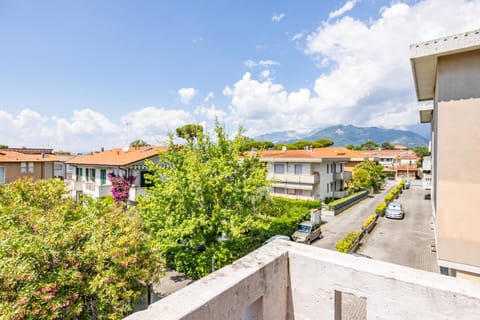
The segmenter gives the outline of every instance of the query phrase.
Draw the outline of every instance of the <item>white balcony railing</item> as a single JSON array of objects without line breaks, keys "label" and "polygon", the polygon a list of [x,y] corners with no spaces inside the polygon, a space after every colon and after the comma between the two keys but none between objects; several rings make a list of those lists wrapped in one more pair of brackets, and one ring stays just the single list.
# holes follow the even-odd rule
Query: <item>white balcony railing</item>
[{"label": "white balcony railing", "polygon": [[352,177],[352,173],[350,172],[345,171],[345,172],[338,173],[334,173],[334,180],[344,180],[348,179]]},{"label": "white balcony railing", "polygon": [[270,195],[278,197],[280,197],[297,200],[316,200],[315,197],[311,196],[298,195],[294,194],[282,193],[278,193],[270,192]]},{"label": "white balcony railing", "polygon": [[297,174],[274,174],[269,177],[270,178],[274,180],[274,181],[288,183],[312,184],[318,183],[320,180],[320,176],[315,174],[295,175]]},{"label": "white balcony railing", "polygon": [[344,304],[351,296],[362,302],[358,304],[367,319],[480,319],[480,284],[474,282],[419,270],[371,259],[360,258],[328,250],[296,243],[278,240],[264,246],[230,265],[225,267],[173,294],[151,305],[148,309],[130,315],[126,319],[168,320],[179,319],[187,320],[200,319],[339,319],[349,318],[349,314],[345,314],[349,306]]},{"label": "white balcony railing", "polygon": [[338,191],[333,191],[333,197],[336,198],[342,198],[347,196],[348,194],[348,190],[341,190],[343,191],[336,190]]},{"label": "white balcony railing", "polygon": [[138,195],[140,195],[144,196],[146,188],[144,187],[140,187],[132,186],[129,191],[129,201],[134,201],[135,203],[138,199],[137,198]]}]

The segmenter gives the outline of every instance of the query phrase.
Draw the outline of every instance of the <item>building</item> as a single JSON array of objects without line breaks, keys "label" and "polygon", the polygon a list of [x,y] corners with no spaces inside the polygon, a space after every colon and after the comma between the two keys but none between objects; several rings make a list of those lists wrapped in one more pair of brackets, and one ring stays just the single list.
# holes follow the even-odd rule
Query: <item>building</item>
[{"label": "building", "polygon": [[129,200],[135,202],[139,194],[143,195],[147,186],[145,175],[147,172],[147,167],[144,161],[149,160],[158,163],[159,153],[167,150],[167,147],[149,146],[147,147],[138,147],[125,150],[118,148],[105,151],[92,153],[88,155],[79,156],[67,161],[67,165],[71,165],[74,168],[71,179],[67,179],[67,185],[72,197],[79,199],[80,195],[87,195],[97,199],[111,195],[112,184],[108,177],[111,172],[118,176],[135,176],[136,178],[130,190]]},{"label": "building", "polygon": [[[403,177],[416,178],[418,175],[418,170],[417,163],[419,159],[416,155],[414,151],[398,148],[400,149],[386,150],[364,150],[360,151],[371,161],[375,161],[382,165],[384,169],[383,172],[392,178]],[[401,146],[395,146],[398,147],[403,147]]]},{"label": "building", "polygon": [[436,218],[436,247],[438,262],[444,272],[454,276],[480,280],[480,218],[477,197],[480,193],[480,171],[478,167],[480,156],[480,125],[480,29],[412,45],[410,49],[411,64],[418,101],[432,101],[428,104],[422,104],[419,109],[421,123],[431,123],[431,161],[433,213]]},{"label": "building", "polygon": [[295,199],[310,200],[323,200],[326,198],[339,198],[344,197],[347,193],[347,186],[346,181],[351,178],[351,172],[345,171],[345,166],[350,159],[346,155],[338,154],[332,151],[319,149],[329,149],[327,148],[307,148],[304,150],[267,150],[261,152],[260,161],[267,163],[268,174],[268,178],[273,181],[270,192],[272,195],[277,196]]},{"label": "building", "polygon": [[374,319],[451,319],[480,319],[480,285],[463,279],[458,279],[375,260],[355,257],[333,251],[291,242],[278,240],[260,248],[232,264],[221,269],[175,293],[164,298],[153,304],[146,310],[138,312],[126,317],[127,320],[147,320],[246,319],[250,320],[265,319],[289,320],[326,319],[346,319],[347,301],[354,302],[357,318]]},{"label": "building", "polygon": [[37,180],[40,179],[49,179],[54,177],[54,163],[59,160],[52,154],[26,154],[14,151],[6,151],[6,149],[0,149],[0,184],[8,183],[20,178],[29,177]]}]

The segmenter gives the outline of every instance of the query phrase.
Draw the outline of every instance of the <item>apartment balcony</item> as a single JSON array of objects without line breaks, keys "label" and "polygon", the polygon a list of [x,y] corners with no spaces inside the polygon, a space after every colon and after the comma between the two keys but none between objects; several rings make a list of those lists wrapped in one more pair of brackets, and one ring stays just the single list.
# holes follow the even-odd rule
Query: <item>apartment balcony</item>
[{"label": "apartment balcony", "polygon": [[143,197],[145,194],[145,190],[148,189],[144,187],[140,187],[132,186],[129,191],[129,201],[131,201],[135,202],[139,199],[137,199],[138,195],[142,195]]},{"label": "apartment balcony", "polygon": [[309,200],[311,201],[316,200],[315,197],[311,196],[306,196],[293,194],[283,193],[278,193],[270,192],[270,194],[271,196],[280,197],[297,200]]},{"label": "apartment balcony", "polygon": [[345,171],[345,172],[338,173],[334,173],[333,176],[334,180],[343,180],[350,179],[352,177],[352,173],[350,172]]},{"label": "apartment balcony", "polygon": [[83,193],[97,199],[111,195],[111,185],[96,185],[95,183],[91,182],[84,182],[83,185]]},{"label": "apartment balcony", "polygon": [[[341,319],[352,318],[347,309],[355,309],[367,319],[480,319],[480,284],[460,279],[374,260],[355,257],[333,251],[280,240],[266,245],[228,266],[151,305],[148,309],[128,316],[127,320],[142,319],[150,320],[189,319],[278,319],[284,320],[325,319]],[[356,308],[350,308],[353,302]]]},{"label": "apartment balcony", "polygon": [[321,177],[317,174],[306,174],[302,175],[292,174],[274,174],[269,177],[270,178],[277,182],[289,183],[310,184],[315,184],[319,182]]},{"label": "apartment balcony", "polygon": [[67,189],[71,190],[72,191],[83,191],[83,186],[84,182],[83,181],[67,180],[66,181]]}]

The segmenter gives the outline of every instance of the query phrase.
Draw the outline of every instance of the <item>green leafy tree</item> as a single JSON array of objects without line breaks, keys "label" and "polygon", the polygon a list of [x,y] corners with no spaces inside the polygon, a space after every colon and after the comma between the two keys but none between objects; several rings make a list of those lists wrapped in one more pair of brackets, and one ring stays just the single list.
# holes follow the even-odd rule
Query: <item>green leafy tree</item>
[{"label": "green leafy tree", "polygon": [[4,144],[0,144],[0,149],[6,149],[10,146]]},{"label": "green leafy tree", "polygon": [[381,145],[381,149],[386,150],[392,150],[394,149],[394,145],[389,142],[383,142]]},{"label": "green leafy tree", "polygon": [[172,148],[160,154],[160,164],[149,163],[149,170],[152,174],[148,176],[153,185],[139,201],[138,208],[150,233],[155,236],[158,245],[168,257],[174,250],[177,265],[181,265],[182,271],[188,272],[193,276],[198,277],[208,273],[209,260],[214,254],[216,259],[227,261],[232,253],[227,252],[224,245],[217,240],[221,237],[232,239],[250,231],[253,222],[256,218],[254,214],[259,200],[263,198],[260,190],[267,188],[266,171],[265,165],[260,162],[258,157],[246,157],[239,159],[240,144],[238,139],[230,140],[218,124],[215,129],[216,135],[216,143],[211,142],[209,136],[199,132],[195,141],[190,140],[181,148],[174,148],[173,139],[169,143]]},{"label": "green leafy tree", "polygon": [[286,144],[281,144],[277,145],[277,149],[279,149],[279,150],[284,146],[286,146],[288,150],[300,150],[310,146],[317,148],[328,147],[334,144],[335,143],[331,140],[325,139],[320,139],[316,141],[304,141],[302,140],[294,142],[295,143],[284,145]]},{"label": "green leafy tree", "polygon": [[352,144],[350,144],[345,147],[350,150],[354,150],[355,148],[356,147]]},{"label": "green leafy tree", "polygon": [[203,128],[201,125],[195,124],[188,124],[183,126],[176,129],[176,135],[179,137],[184,139],[188,141],[191,141],[199,137],[199,136],[203,134]]},{"label": "green leafy tree", "polygon": [[146,142],[146,141],[139,139],[132,141],[129,146],[131,147],[129,148],[140,147],[149,146],[151,145]]},{"label": "green leafy tree", "polygon": [[361,144],[360,147],[363,150],[373,150],[378,149],[379,146],[378,145],[376,142],[369,140],[371,141],[366,141],[366,142]]},{"label": "green leafy tree", "polygon": [[382,171],[383,169],[382,165],[372,161],[366,161],[356,165],[353,171],[352,184],[357,189],[366,189],[373,188],[374,192],[378,191],[382,185],[385,179],[385,175]]},{"label": "green leafy tree", "polygon": [[418,146],[418,147],[411,148],[420,159],[417,163],[417,166],[420,167],[422,166],[423,160],[424,157],[429,155],[430,153],[427,147]]},{"label": "green leafy tree", "polygon": [[159,252],[152,249],[150,236],[144,233],[141,221],[133,212],[115,208],[112,200],[97,202],[89,198],[79,204],[70,199],[64,198],[65,188],[63,182],[57,179],[34,181],[30,179],[22,179],[0,187],[0,314],[3,319],[119,319],[132,310],[133,305],[145,290],[145,284],[151,282],[158,273],[162,264]]}]

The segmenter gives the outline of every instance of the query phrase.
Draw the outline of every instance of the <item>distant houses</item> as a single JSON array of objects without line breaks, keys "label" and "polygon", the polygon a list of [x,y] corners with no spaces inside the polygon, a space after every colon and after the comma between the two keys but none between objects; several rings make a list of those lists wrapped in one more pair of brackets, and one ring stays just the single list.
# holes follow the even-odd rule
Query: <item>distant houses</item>
[{"label": "distant houses", "polygon": [[86,155],[77,157],[66,162],[73,167],[72,177],[67,180],[67,186],[73,198],[79,199],[81,195],[86,195],[97,199],[111,195],[112,184],[107,175],[112,173],[118,176],[134,176],[135,179],[129,193],[129,201],[136,202],[139,194],[145,195],[145,190],[148,186],[145,176],[147,172],[146,160],[150,160],[157,164],[159,157],[159,153],[167,150],[167,147],[151,146],[144,147],[136,147],[125,150],[121,148],[117,148],[100,152],[96,152]]}]

